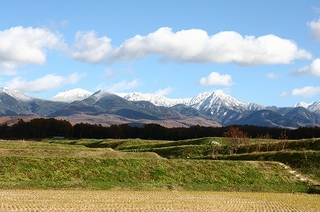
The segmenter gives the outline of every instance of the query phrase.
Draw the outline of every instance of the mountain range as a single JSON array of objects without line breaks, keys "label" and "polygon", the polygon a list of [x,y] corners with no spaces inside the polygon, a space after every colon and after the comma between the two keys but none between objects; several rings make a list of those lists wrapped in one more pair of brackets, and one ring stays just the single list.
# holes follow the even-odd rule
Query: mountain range
[{"label": "mountain range", "polygon": [[120,94],[112,93],[102,90],[93,93],[79,88],[58,93],[57,95],[48,100],[31,97],[21,92],[7,88],[2,87],[0,90],[0,123],[12,124],[21,119],[29,119],[39,117],[46,117],[67,120],[73,123],[83,123],[100,124],[106,126],[114,124],[128,124],[136,126],[140,126],[146,123],[153,123],[162,125],[166,127],[185,127],[197,125],[204,126],[223,126],[237,124],[242,124],[272,127],[295,128],[306,126],[320,126],[320,100],[309,104],[301,102],[291,107],[281,107],[271,106],[267,107],[254,103],[248,103],[237,100],[231,96],[220,91],[208,92],[201,93],[191,98],[177,99],[171,99],[159,95],[138,93]]}]

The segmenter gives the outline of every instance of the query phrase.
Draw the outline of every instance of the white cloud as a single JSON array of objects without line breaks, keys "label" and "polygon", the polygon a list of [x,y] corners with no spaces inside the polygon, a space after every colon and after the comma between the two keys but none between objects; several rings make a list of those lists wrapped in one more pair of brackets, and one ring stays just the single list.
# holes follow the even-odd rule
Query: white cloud
[{"label": "white cloud", "polygon": [[83,62],[94,63],[106,62],[107,59],[112,50],[112,47],[110,43],[111,41],[112,40],[107,37],[105,37],[97,38],[96,34],[93,30],[89,32],[77,32],[76,35],[75,39],[75,43],[71,52],[71,57],[75,59],[79,60]]},{"label": "white cloud", "polygon": [[155,94],[157,95],[164,96],[172,92],[172,88],[169,86],[170,87],[165,87],[167,88],[157,90]]},{"label": "white cloud", "polygon": [[292,72],[292,74],[297,76],[310,74],[317,77],[320,77],[320,58],[318,58],[314,60],[313,61],[309,66],[306,66],[298,70]]},{"label": "white cloud", "polygon": [[284,92],[281,94],[280,95],[281,97],[294,96],[300,96],[308,98],[312,97],[320,93],[320,87],[318,86],[305,86],[307,87],[300,88],[296,88],[291,91],[292,92]]},{"label": "white cloud", "polygon": [[319,41],[320,41],[320,19],[317,21],[312,21],[307,23],[309,26],[311,30],[311,34],[313,39]]},{"label": "white cloud", "polygon": [[232,31],[225,31],[209,36],[206,31],[199,29],[182,30],[174,33],[171,28],[163,27],[145,36],[137,35],[124,41],[119,47],[113,49],[110,43],[110,39],[106,37],[97,38],[94,31],[86,33],[77,33],[75,47],[82,51],[72,53],[73,58],[86,62],[94,63],[135,60],[143,58],[149,55],[159,55],[161,59],[179,62],[192,62],[203,63],[207,62],[216,63],[236,63],[240,65],[277,64],[288,64],[297,59],[312,59],[311,53],[299,48],[292,40],[284,39],[271,34],[259,37],[249,36],[243,36],[236,32]]},{"label": "white cloud", "polygon": [[23,66],[29,63],[39,64],[40,65],[45,63],[46,59],[46,49],[61,49],[65,48],[65,45],[61,39],[61,36],[50,31],[44,28],[35,28],[29,27],[25,28],[20,26],[16,26],[4,31],[0,31],[0,73],[5,74],[10,74],[14,73],[16,68]]},{"label": "white cloud", "polygon": [[282,98],[290,96],[290,93],[288,92],[283,92],[278,96]]},{"label": "white cloud", "polygon": [[272,72],[271,72],[267,74],[267,77],[270,79],[275,80],[279,78],[281,76],[279,75],[278,75]]},{"label": "white cloud", "polygon": [[126,80],[122,80],[121,82],[114,84],[111,85],[107,87],[107,90],[111,92],[118,92],[131,89],[139,86],[142,84],[138,79],[136,79],[132,81],[127,82],[129,81]]},{"label": "white cloud", "polygon": [[32,81],[28,81],[24,80],[19,77],[16,77],[6,83],[6,86],[23,92],[38,92],[45,91],[61,87],[62,85],[69,84],[75,84],[81,77],[82,76],[76,73],[74,73],[66,77],[61,76],[57,75],[49,74],[42,77],[34,80]]},{"label": "white cloud", "polygon": [[199,80],[199,84],[203,86],[218,85],[231,86],[233,84],[232,79],[233,78],[229,75],[220,75],[220,74],[216,72],[211,72],[207,77],[203,77]]}]

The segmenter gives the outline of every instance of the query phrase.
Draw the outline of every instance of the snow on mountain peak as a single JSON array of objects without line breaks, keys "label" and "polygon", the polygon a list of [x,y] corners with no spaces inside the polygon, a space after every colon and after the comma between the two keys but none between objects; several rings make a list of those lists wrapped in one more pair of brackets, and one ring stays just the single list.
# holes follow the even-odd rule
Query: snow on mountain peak
[{"label": "snow on mountain peak", "polygon": [[303,107],[307,109],[312,112],[320,113],[320,101],[315,101],[309,104],[304,102],[300,102],[294,105],[293,107]]},{"label": "snow on mountain peak", "polygon": [[158,106],[171,107],[178,104],[183,104],[187,106],[190,106],[194,108],[199,110],[200,108],[205,109],[214,108],[212,107],[219,108],[222,106],[231,107],[233,108],[240,107],[241,112],[246,109],[252,110],[258,108],[259,105],[256,104],[240,102],[229,95],[220,90],[217,90],[213,92],[208,91],[201,93],[191,98],[177,99],[170,99],[166,97],[159,95],[152,94],[148,94],[136,92],[123,95],[123,99],[124,98],[130,101],[148,101]]},{"label": "snow on mountain peak", "polygon": [[97,99],[95,100],[98,100],[105,96],[110,95],[114,95],[116,94],[107,91],[103,89],[101,89],[96,92],[91,95],[93,96]]},{"label": "snow on mountain peak", "polygon": [[30,101],[34,99],[34,98],[25,94],[21,92],[16,90],[3,87],[2,86],[0,91],[9,95],[14,98],[18,100],[25,101]]},{"label": "snow on mountain peak", "polygon": [[60,92],[56,95],[49,100],[53,100],[52,101],[66,102],[70,103],[74,101],[79,101],[87,98],[92,95],[92,93],[83,89],[79,88],[74,88],[76,89],[69,90],[63,91],[65,92]]},{"label": "snow on mountain peak", "polygon": [[135,92],[133,93],[128,94],[122,97],[125,99],[131,101],[148,101],[152,103],[157,106],[160,106],[171,107],[178,104],[184,104],[188,102],[189,102],[190,99],[189,98],[185,99],[170,99],[164,96],[154,94],[144,93]]},{"label": "snow on mountain peak", "polygon": [[197,95],[190,101],[190,106],[194,107],[194,108],[198,109],[205,106],[206,107],[212,107],[212,106],[217,104],[222,105],[222,104],[231,106],[236,104],[236,105],[240,103],[239,101],[233,98],[229,95],[220,90],[216,90],[218,91],[210,92],[204,92]]},{"label": "snow on mountain peak", "polygon": [[198,105],[204,101],[211,95],[212,95],[212,92],[202,92],[204,93],[200,93],[195,96],[190,100],[188,105],[191,106],[193,106],[197,108],[197,104]]},{"label": "snow on mountain peak", "polygon": [[299,107],[308,108],[310,104],[304,102],[300,102],[292,106],[295,107]]},{"label": "snow on mountain peak", "polygon": [[313,112],[315,112],[320,113],[320,101],[314,101],[316,102],[312,102],[312,103],[308,105],[307,109]]},{"label": "snow on mountain peak", "polygon": [[201,93],[196,96],[190,101],[190,105],[188,105],[197,109],[197,110],[201,109],[202,110],[208,110],[212,112],[210,113],[219,113],[220,110],[224,111],[224,108],[227,108],[232,109],[239,112],[247,110],[255,110],[265,108],[262,106],[257,104],[251,103],[247,103],[239,101],[236,99],[220,90],[216,90],[218,91],[211,92],[207,92]]}]

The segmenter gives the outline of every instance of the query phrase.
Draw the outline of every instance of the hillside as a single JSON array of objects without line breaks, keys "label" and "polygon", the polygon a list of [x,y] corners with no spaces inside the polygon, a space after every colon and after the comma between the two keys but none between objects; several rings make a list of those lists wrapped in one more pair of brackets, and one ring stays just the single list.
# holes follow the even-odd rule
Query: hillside
[{"label": "hillside", "polygon": [[[154,153],[141,152],[131,149],[133,152],[124,151],[138,145],[146,149],[146,145],[167,146],[173,146],[171,141],[151,141],[139,140],[79,140],[75,141],[49,140],[43,142],[5,141],[0,141],[0,188],[75,188],[98,189],[124,188],[128,189],[176,189],[199,190],[247,191],[298,192],[305,192],[309,189],[308,185],[297,179],[282,165],[276,162],[267,162],[229,161],[178,159],[166,159]],[[123,151],[119,151],[108,148],[92,148],[84,147],[94,143],[107,144]],[[182,149],[187,144],[196,146],[199,141],[190,140],[177,142]],[[200,141],[206,143],[206,139]]]}]

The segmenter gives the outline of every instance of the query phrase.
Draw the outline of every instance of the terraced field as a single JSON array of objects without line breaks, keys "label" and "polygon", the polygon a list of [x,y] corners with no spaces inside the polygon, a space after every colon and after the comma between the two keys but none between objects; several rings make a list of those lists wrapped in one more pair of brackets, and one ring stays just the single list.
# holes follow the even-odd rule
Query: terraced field
[{"label": "terraced field", "polygon": [[222,211],[226,212],[230,211],[235,212],[240,211],[244,211],[248,212],[253,211],[257,212],[261,211],[304,212],[315,212],[320,210],[320,195],[269,193],[231,192],[208,192],[204,191],[200,192],[190,191],[134,191],[122,190],[102,191],[97,190],[93,191],[85,190],[0,190],[0,211],[10,212],[37,211],[97,211],[162,211],[179,211],[183,212],[194,211]]},{"label": "terraced field", "polygon": [[[211,156],[213,138],[205,138],[180,141],[158,141],[134,139],[94,140],[76,140],[12,141],[0,141],[0,212],[39,211],[247,211],[288,211],[297,212],[320,211],[319,179],[319,140],[301,141],[291,141],[287,143],[287,149],[279,151],[249,152],[233,155],[218,155],[214,160]],[[223,144],[223,140],[214,139]],[[276,146],[276,140],[272,145]]]}]

